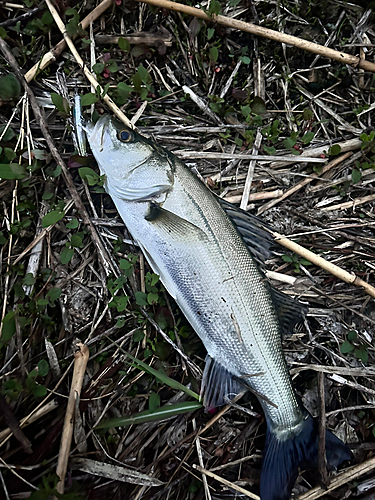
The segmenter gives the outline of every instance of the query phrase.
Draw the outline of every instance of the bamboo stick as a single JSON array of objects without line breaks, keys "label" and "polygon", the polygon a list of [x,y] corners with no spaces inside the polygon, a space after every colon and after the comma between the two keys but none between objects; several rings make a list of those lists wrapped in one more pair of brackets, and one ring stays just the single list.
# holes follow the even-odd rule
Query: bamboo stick
[{"label": "bamboo stick", "polygon": [[220,15],[215,15],[209,16],[203,10],[167,0],[137,0],[137,1],[180,12],[208,21],[214,22],[231,28],[236,29],[293,46],[340,62],[346,64],[361,68],[367,71],[375,73],[375,63],[370,62],[355,56],[339,51],[305,40],[256,25]]}]

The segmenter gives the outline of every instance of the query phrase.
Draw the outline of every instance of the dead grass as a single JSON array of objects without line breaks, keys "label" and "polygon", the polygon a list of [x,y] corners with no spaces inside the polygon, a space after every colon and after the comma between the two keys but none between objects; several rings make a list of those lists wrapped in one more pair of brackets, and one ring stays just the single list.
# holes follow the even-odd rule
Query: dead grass
[{"label": "dead grass", "polygon": [[[34,102],[13,82],[7,96],[0,79],[0,120],[15,132],[1,139],[0,165],[21,163],[22,176],[0,180],[2,225],[1,260],[2,335],[0,339],[0,462],[1,498],[45,498],[56,495],[56,471],[64,418],[72,385],[74,351],[78,341],[88,346],[90,354],[79,403],[76,395],[69,398],[74,424],[63,498],[165,500],[244,498],[257,496],[265,427],[258,402],[249,395],[209,416],[200,409],[161,420],[149,420],[142,411],[161,412],[166,404],[192,403],[199,388],[206,350],[152,273],[103,190],[86,176],[89,187],[77,172],[80,166],[96,168],[92,159],[82,160],[75,155],[67,113],[57,111],[49,96],[52,91],[71,99],[76,88],[83,94],[95,92],[68,51],[44,4],[31,20],[24,15],[35,7],[6,4],[0,18],[8,44],[42,110],[40,119],[29,108]],[[93,3],[80,4],[80,13],[67,10],[75,5],[58,1],[57,9],[72,39],[78,31],[77,22],[89,15],[94,24],[82,23],[87,33],[80,32],[74,43],[87,68],[94,66],[99,84],[140,131],[181,157],[219,195],[264,218],[278,232],[354,275],[350,284],[280,247],[269,263],[269,276],[276,287],[309,305],[308,318],[285,343],[285,353],[296,389],[308,411],[316,416],[324,403],[326,414],[325,425],[350,444],[354,454],[353,463],[333,478],[330,474],[327,493],[320,487],[316,472],[303,472],[293,491],[300,498],[371,499],[373,494],[375,400],[373,331],[375,320],[374,300],[354,283],[355,276],[373,287],[375,263],[374,210],[374,74],[297,48],[182,14],[133,2],[105,2],[93,13]],[[373,12],[360,2],[308,1],[223,3],[222,15],[323,45],[374,63]],[[131,416],[130,425],[108,429],[94,429],[101,420]],[[1,75],[13,72],[7,56],[0,61]],[[163,374],[159,376],[133,361],[126,352]],[[99,99],[93,106],[97,115],[109,111]],[[38,63],[50,47],[55,47],[43,64]],[[41,222],[53,211],[50,225]],[[50,139],[42,124],[47,123]]]}]

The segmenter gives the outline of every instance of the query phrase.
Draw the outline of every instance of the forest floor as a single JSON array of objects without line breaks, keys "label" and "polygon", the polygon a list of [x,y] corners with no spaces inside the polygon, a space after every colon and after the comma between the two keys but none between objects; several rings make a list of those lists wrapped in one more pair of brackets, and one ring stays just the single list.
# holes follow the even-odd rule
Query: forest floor
[{"label": "forest floor", "polygon": [[[73,141],[71,116],[76,91],[81,95],[86,117],[111,112],[102,98],[105,92],[145,136],[179,156],[217,195],[264,219],[274,230],[352,275],[351,283],[279,245],[267,264],[267,275],[276,288],[308,305],[308,316],[282,344],[296,393],[313,416],[326,412],[321,423],[350,445],[354,459],[328,475],[328,490],[321,487],[325,474],[302,470],[293,489],[293,498],[312,500],[317,498],[370,500],[375,494],[375,369],[374,330],[375,210],[375,77],[359,61],[374,61],[375,38],[373,4],[358,0],[238,0],[193,4],[208,13],[211,21],[135,1],[103,1],[100,16],[93,1],[55,0],[57,9],[79,53],[105,91],[92,87],[67,46],[46,4],[28,0],[21,5],[3,2],[0,14],[1,57],[0,62],[0,231],[1,295],[0,378],[0,498],[41,500],[54,496],[61,499],[205,500],[257,497],[266,426],[259,401],[251,394],[212,413],[205,412],[198,398],[206,353],[204,346],[166,291],[127,231],[103,185],[95,159],[78,155]],[[216,14],[253,24],[358,57],[359,64],[349,64],[290,45],[214,22]],[[18,64],[41,111],[39,118],[33,112],[31,99],[15,74]],[[66,411],[74,423],[72,445],[62,432]],[[56,473],[65,467],[60,442],[68,460],[63,494]],[[41,65],[40,59],[54,47],[54,56]],[[372,287],[356,286],[355,275]],[[83,382],[72,373],[81,367]],[[106,426],[106,420],[122,419]]]}]

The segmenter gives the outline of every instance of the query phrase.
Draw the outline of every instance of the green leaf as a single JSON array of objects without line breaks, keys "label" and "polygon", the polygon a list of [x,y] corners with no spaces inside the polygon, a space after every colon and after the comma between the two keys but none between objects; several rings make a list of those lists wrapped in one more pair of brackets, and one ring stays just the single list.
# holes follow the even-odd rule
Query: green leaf
[{"label": "green leaf", "polygon": [[139,75],[141,79],[142,83],[146,84],[151,82],[152,80],[150,75],[146,68],[142,65],[141,64],[138,68],[137,72]]},{"label": "green leaf", "polygon": [[136,301],[138,305],[143,307],[144,306],[148,305],[147,299],[147,295],[145,292],[137,291],[135,294]]},{"label": "green leaf", "polygon": [[118,328],[122,328],[125,324],[125,318],[121,317],[122,318],[119,318],[116,322],[115,326]]},{"label": "green leaf", "polygon": [[241,106],[241,111],[245,118],[249,116],[251,112],[251,108],[250,107],[246,105],[247,106]]},{"label": "green leaf", "polygon": [[40,360],[37,366],[38,368],[38,375],[42,377],[45,377],[49,372],[49,366],[48,362],[44,359],[43,359],[41,360]]},{"label": "green leaf", "polygon": [[0,178],[5,179],[15,179],[20,180],[24,178],[27,174],[26,170],[24,166],[17,163],[10,163],[8,164],[0,164]]},{"label": "green leaf", "polygon": [[32,273],[27,273],[24,278],[23,277],[22,283],[27,286],[31,286],[35,284],[36,281],[35,278]]},{"label": "green leaf", "polygon": [[311,142],[311,141],[314,137],[314,132],[310,131],[306,133],[305,133],[303,137],[301,139],[302,143],[305,145]]},{"label": "green leaf", "polygon": [[259,115],[261,115],[265,113],[266,111],[265,101],[261,98],[257,96],[256,96],[251,104],[251,109],[252,113]]},{"label": "green leaf", "polygon": [[362,178],[362,174],[360,170],[354,168],[352,171],[351,175],[352,181],[354,184],[358,183],[361,179]]},{"label": "green leaf", "polygon": [[4,153],[8,161],[9,160],[11,162],[17,156],[13,149],[5,147],[4,148]]},{"label": "green leaf", "polygon": [[15,318],[15,312],[13,311],[9,311],[5,316],[3,320],[3,326],[0,339],[0,347],[5,344],[12,338],[16,331]]},{"label": "green leaf", "polygon": [[352,330],[353,331],[349,331],[347,335],[347,340],[351,342],[357,340],[357,334],[356,332]]},{"label": "green leaf", "polygon": [[58,110],[60,112],[64,114],[69,114],[70,110],[69,104],[65,98],[64,98],[60,95],[56,93],[51,93],[51,98],[53,103]]},{"label": "green leaf", "polygon": [[209,54],[209,58],[211,62],[212,63],[216,63],[219,54],[218,49],[218,48],[214,46],[210,48]]},{"label": "green leaf", "polygon": [[92,186],[96,184],[100,181],[100,176],[92,169],[88,167],[81,167],[83,168],[79,168],[78,172],[82,180],[83,180],[88,183],[88,185]]},{"label": "green leaf", "polygon": [[76,234],[71,237],[70,244],[71,246],[76,248],[80,248],[83,246],[82,237],[82,236]]},{"label": "green leaf", "polygon": [[143,341],[144,337],[144,332],[141,330],[137,330],[133,335],[133,341],[135,342],[139,342]]},{"label": "green leaf", "polygon": [[346,341],[341,345],[340,349],[341,353],[345,354],[350,352],[354,350],[354,347],[350,342]]},{"label": "green leaf", "polygon": [[156,284],[157,283],[158,283],[160,278],[159,275],[153,273],[151,274],[150,275],[150,282],[151,286],[155,286]]},{"label": "green leaf", "polygon": [[293,262],[293,260],[291,256],[287,255],[283,255],[281,256],[283,261],[286,262],[291,263],[289,262]]},{"label": "green leaf", "polygon": [[0,78],[0,98],[4,100],[11,100],[19,96],[21,92],[21,85],[19,81],[13,74],[10,73]]},{"label": "green leaf", "polygon": [[239,57],[239,60],[243,63],[247,65],[250,64],[251,60],[248,56],[243,56]]},{"label": "green leaf", "polygon": [[[8,127],[3,137],[2,138],[2,142],[8,142],[8,141],[12,140],[15,135],[15,134],[12,128]],[[1,125],[0,128],[0,137],[2,136],[3,132],[7,126],[8,125]]]},{"label": "green leaf", "polygon": [[357,348],[354,351],[355,356],[359,359],[365,364],[367,364],[368,360],[368,354],[366,346],[362,345]]},{"label": "green leaf", "polygon": [[97,63],[93,65],[92,69],[96,74],[100,74],[104,71],[105,65],[102,63]]},{"label": "green leaf", "polygon": [[329,148],[328,152],[330,156],[337,156],[341,151],[341,147],[337,144],[336,144]]},{"label": "green leaf", "polygon": [[309,108],[305,108],[303,112],[303,119],[304,121],[308,121],[312,120],[313,116],[313,111]]},{"label": "green leaf", "polygon": [[42,226],[43,228],[48,227],[54,224],[60,220],[65,216],[65,212],[64,211],[56,210],[52,210],[52,211],[45,215],[42,220]]},{"label": "green leaf", "polygon": [[0,244],[3,245],[8,241],[4,236],[2,232],[0,230]]},{"label": "green leaf", "polygon": [[33,393],[35,397],[42,397],[46,396],[47,392],[47,388],[45,386],[37,384],[36,383],[33,389]]},{"label": "green leaf", "polygon": [[276,148],[272,146],[273,147],[263,146],[264,151],[268,154],[270,155],[274,155],[276,152]]},{"label": "green leaf", "polygon": [[208,11],[211,14],[215,14],[215,15],[219,14],[221,10],[221,6],[219,1],[217,0],[211,0],[211,2]]},{"label": "green leaf", "polygon": [[202,403],[198,402],[184,402],[182,403],[177,403],[169,405],[165,405],[157,409],[153,412],[146,410],[128,417],[124,417],[113,419],[99,423],[95,429],[104,428],[121,427],[131,425],[145,423],[147,422],[163,420],[169,418],[185,413],[194,411],[203,407]]},{"label": "green leaf", "polygon": [[20,163],[3,163],[1,164],[0,165],[0,179],[16,179],[20,180],[24,178],[27,174],[26,170],[24,166],[19,164]]},{"label": "green leaf", "polygon": [[125,311],[128,304],[129,297],[125,296],[117,296],[112,299],[115,301],[117,310],[118,312],[122,312]]},{"label": "green leaf", "polygon": [[129,52],[130,50],[130,43],[127,39],[120,37],[118,41],[119,48],[123,51],[125,52]]},{"label": "green leaf", "polygon": [[133,264],[127,260],[125,259],[120,259],[119,263],[120,267],[122,270],[126,270],[130,268],[133,268]]},{"label": "green leaf", "polygon": [[208,28],[207,31],[207,40],[210,40],[213,36],[215,32],[215,29],[213,28]]},{"label": "green leaf", "polygon": [[71,221],[66,224],[66,227],[70,229],[76,229],[78,227],[79,223],[78,219],[74,218]]},{"label": "green leaf", "polygon": [[283,141],[285,149],[293,149],[294,146],[297,142],[297,140],[291,137],[286,139]]},{"label": "green leaf", "polygon": [[149,403],[149,408],[150,412],[155,412],[156,410],[160,405],[160,398],[159,394],[153,392],[150,394]]},{"label": "green leaf", "polygon": [[62,264],[66,264],[70,262],[71,258],[72,258],[74,253],[74,248],[64,247],[60,255],[60,260]]},{"label": "green leaf", "polygon": [[81,106],[89,106],[97,102],[98,101],[98,97],[94,94],[92,93],[88,93],[81,96]]},{"label": "green leaf", "polygon": [[53,303],[59,298],[62,292],[62,289],[58,287],[54,287],[50,289],[46,295],[46,296],[52,304]]},{"label": "green leaf", "polygon": [[41,298],[43,299],[38,299],[36,303],[38,304],[36,305],[43,307],[49,305],[49,300],[47,299]]},{"label": "green leaf", "polygon": [[117,72],[119,68],[118,67],[117,63],[114,61],[109,61],[107,68],[109,72],[113,73]]},{"label": "green leaf", "polygon": [[148,304],[153,305],[158,303],[158,300],[159,298],[157,293],[149,292],[147,296],[147,300]]},{"label": "green leaf", "polygon": [[6,30],[2,27],[0,27],[0,37],[4,39],[7,38],[8,35],[7,34]]}]

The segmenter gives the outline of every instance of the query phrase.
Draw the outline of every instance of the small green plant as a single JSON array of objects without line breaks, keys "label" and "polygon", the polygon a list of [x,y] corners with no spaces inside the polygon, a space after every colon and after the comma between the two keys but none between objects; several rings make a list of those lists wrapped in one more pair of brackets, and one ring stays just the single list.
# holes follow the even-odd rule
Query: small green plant
[{"label": "small green plant", "polygon": [[359,339],[357,334],[354,330],[350,330],[347,334],[347,339],[341,345],[340,349],[341,353],[346,354],[352,353],[360,360],[366,365],[368,361],[368,355],[367,346]]},{"label": "small green plant", "polygon": [[303,258],[302,258],[295,254],[291,254],[293,255],[282,255],[282,258],[284,262],[291,263],[294,265],[294,270],[296,273],[300,273],[300,265],[307,266],[311,265],[311,262]]}]

